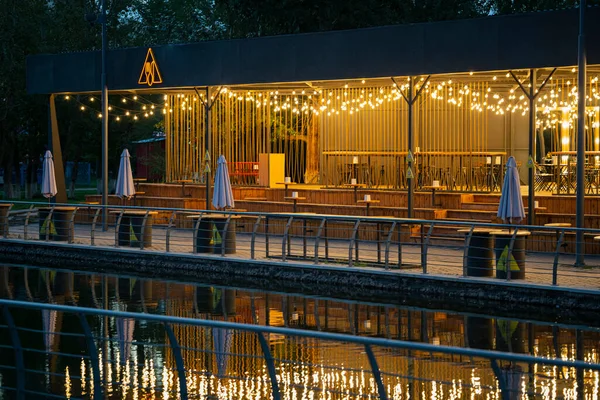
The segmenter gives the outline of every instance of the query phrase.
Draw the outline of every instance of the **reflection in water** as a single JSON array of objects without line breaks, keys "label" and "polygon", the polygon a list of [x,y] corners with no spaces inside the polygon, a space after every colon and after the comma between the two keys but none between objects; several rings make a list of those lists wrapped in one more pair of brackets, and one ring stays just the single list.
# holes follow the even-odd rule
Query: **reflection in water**
[{"label": "reflection in water", "polygon": [[[414,309],[382,304],[368,304],[281,294],[140,279],[4,266],[0,274],[0,297],[9,298],[170,315],[343,333],[489,350],[524,353],[543,357],[598,362],[599,334],[595,329],[580,330],[494,318]],[[161,324],[123,318],[89,317],[88,321],[96,338],[100,362],[98,366],[107,396],[112,399],[177,399],[180,388],[175,359],[164,328]],[[171,325],[182,350],[190,398],[235,399],[263,399],[271,396],[271,385],[257,334],[234,330]],[[364,349],[358,345],[269,334],[265,337],[275,360],[281,393],[283,399],[377,398],[377,390]],[[45,374],[27,373],[27,385],[37,391],[69,397],[91,397],[94,393],[93,371],[77,316],[51,311],[13,310],[13,316],[27,347],[40,351],[25,353],[25,367]],[[488,361],[461,356],[427,352],[374,348],[389,398],[395,399],[500,399],[500,393]],[[516,399],[536,398],[551,399],[598,399],[599,373],[536,364],[502,363],[502,373]],[[14,371],[0,369],[2,385],[15,387]],[[0,357],[8,365],[14,365],[13,352],[1,346]],[[0,343],[5,346],[11,342],[4,330],[0,330]]]}]

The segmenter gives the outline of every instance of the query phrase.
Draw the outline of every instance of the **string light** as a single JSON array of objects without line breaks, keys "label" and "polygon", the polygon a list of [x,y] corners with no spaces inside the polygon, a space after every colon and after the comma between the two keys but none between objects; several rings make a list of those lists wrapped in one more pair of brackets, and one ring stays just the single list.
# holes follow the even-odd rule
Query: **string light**
[{"label": "string light", "polygon": [[[282,92],[278,90],[267,92],[221,90],[221,94],[238,101],[252,102],[256,108],[270,106],[273,113],[288,112],[295,114],[306,114],[336,116],[343,114],[354,115],[365,109],[374,110],[389,102],[404,101],[403,95],[408,89],[408,84],[399,86],[394,83],[377,87],[361,86],[360,90],[350,90],[350,84],[346,83],[336,89],[329,89],[325,93],[320,89]],[[509,113],[527,115],[529,111],[529,103],[524,95],[516,93],[521,91],[510,77],[510,72],[500,77],[506,76],[510,83],[493,75],[489,86],[476,86],[486,81],[468,83],[460,82],[460,78],[435,81],[433,77],[424,84],[424,78],[419,78],[420,85],[423,86],[422,95],[438,101],[443,101],[458,108],[466,106],[472,111],[480,112],[487,110],[498,115]],[[577,87],[569,80],[564,80],[557,74],[547,79],[544,95],[536,98],[537,112],[537,127],[550,128],[563,118],[557,118],[555,111],[560,107],[569,107],[569,120],[574,120],[577,100]],[[180,94],[174,95],[162,94],[163,103],[157,104],[137,95],[120,98],[122,104],[139,103],[139,111],[109,106],[109,111],[128,116],[143,116],[147,118],[155,114],[152,110],[159,108],[164,116],[173,112],[169,97],[181,99],[179,106],[184,112],[192,112],[199,96],[194,94]],[[589,79],[590,90],[586,100],[587,104],[598,107],[597,103],[600,98],[598,87],[598,75]],[[596,113],[588,112],[591,128],[595,128]],[[355,82],[363,85],[367,83],[365,79]],[[90,96],[90,102],[95,102],[95,96]],[[467,74],[472,77],[475,73],[471,71]],[[512,84],[513,88],[506,88],[507,84]],[[65,101],[71,97],[66,94]],[[86,109],[82,103],[81,111]],[[421,89],[418,83],[416,88]]]}]

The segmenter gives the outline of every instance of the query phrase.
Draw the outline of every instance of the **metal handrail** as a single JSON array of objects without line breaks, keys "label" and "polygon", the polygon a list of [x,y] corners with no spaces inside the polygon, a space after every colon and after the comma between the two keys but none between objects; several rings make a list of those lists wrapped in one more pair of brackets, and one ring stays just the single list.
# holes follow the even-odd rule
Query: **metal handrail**
[{"label": "metal handrail", "polygon": [[[474,226],[506,230],[518,227],[521,230],[531,230],[551,232],[556,233],[557,228],[537,225],[506,224],[474,221],[475,222],[447,220],[442,219],[434,220],[400,217],[372,216],[342,215],[336,214],[302,214],[302,218],[320,220],[324,218],[328,220],[351,222],[357,221],[375,223],[391,223],[395,222],[405,225],[417,225],[421,224],[429,226],[432,222],[439,226],[461,226],[467,228]],[[87,205],[86,208],[109,208],[121,210],[144,210],[188,213],[193,212],[210,214],[258,216],[283,219],[287,219],[290,217],[297,217],[298,213],[246,211],[211,210],[178,208],[158,207],[125,206],[121,205],[117,206],[111,205],[106,206],[98,205]],[[571,232],[581,231],[600,235],[600,229],[596,228],[586,228],[568,227],[559,229]],[[1,203],[23,204],[36,206],[47,207],[48,203],[40,202],[12,201],[9,202],[0,200]],[[52,206],[57,207],[61,206],[70,207],[78,206],[78,204],[62,203],[57,203]]]},{"label": "metal handrail", "polygon": [[5,306],[11,308],[23,308],[41,310],[53,310],[76,314],[93,315],[121,318],[130,318],[162,323],[174,323],[186,325],[216,328],[231,329],[256,333],[267,333],[310,338],[358,344],[428,352],[441,353],[453,355],[459,355],[525,363],[541,363],[559,367],[581,368],[600,371],[600,363],[590,363],[582,361],[573,361],[562,359],[553,359],[514,353],[505,353],[496,351],[436,345],[411,341],[397,340],[306,330],[281,327],[266,326],[232,322],[161,315],[109,310],[45,303],[29,302],[14,300],[0,299],[0,306]]},{"label": "metal handrail", "polygon": [[[187,379],[181,379],[186,373],[180,346],[172,333],[171,326],[176,324],[199,327],[228,329],[256,334],[260,342],[272,389],[272,395],[275,400],[281,398],[278,386],[278,379],[275,373],[275,360],[268,345],[264,340],[266,334],[282,335],[286,337],[297,337],[360,345],[365,349],[374,379],[377,384],[379,399],[387,399],[386,387],[382,384],[380,371],[377,361],[377,353],[373,352],[373,347],[397,350],[417,351],[473,358],[485,359],[496,376],[501,392],[502,399],[510,399],[509,394],[497,361],[528,364],[536,364],[592,371],[600,371],[600,364],[576,360],[572,361],[559,358],[553,359],[514,353],[503,353],[497,351],[436,345],[409,341],[378,338],[289,328],[255,325],[239,323],[151,314],[88,308],[81,307],[0,299],[0,304],[13,339],[14,350],[17,362],[23,350],[22,343],[18,342],[17,327],[11,323],[11,310],[25,309],[58,311],[78,316],[87,341],[88,353],[92,363],[95,392],[95,398],[103,392],[97,367],[99,358],[86,316],[95,316],[115,318],[126,318],[162,324],[165,328],[176,363],[179,380],[181,398],[187,398]],[[18,381],[17,394],[25,392],[26,382]]]},{"label": "metal handrail", "polygon": [[[252,261],[258,258],[257,252],[263,244],[265,257],[286,261],[290,259],[292,240],[292,224],[299,219],[315,224],[319,228],[306,235],[305,225],[302,237],[303,253],[293,257],[295,261],[311,262],[316,265],[330,263],[352,266],[375,266],[384,270],[389,270],[396,257],[391,261],[391,248],[397,247],[397,264],[400,269],[418,266],[423,274],[434,273],[442,265],[438,259],[432,256],[438,248],[450,247],[464,250],[462,257],[462,276],[469,275],[465,264],[474,258],[467,257],[467,249],[471,248],[474,227],[492,230],[508,230],[513,232],[528,230],[537,235],[544,235],[544,239],[537,239],[546,246],[544,250],[534,252],[554,257],[547,261],[547,285],[558,286],[559,258],[569,253],[559,251],[567,236],[583,230],[589,236],[600,236],[600,229],[567,227],[515,225],[481,222],[437,220],[377,216],[249,212],[222,210],[194,210],[181,208],[87,205],[82,208],[89,211],[91,228],[89,232],[82,231],[83,238],[88,234],[89,245],[97,247],[98,243],[97,224],[101,209],[110,208],[117,211],[111,227],[114,231],[114,246],[119,247],[120,226],[124,213],[130,210],[144,211],[146,215],[141,225],[142,235],[138,252],[147,248],[143,234],[150,212],[162,212],[165,216],[166,233],[160,243],[166,246],[166,253],[173,253],[174,222],[178,215],[197,213],[202,217],[192,223],[192,243],[189,253],[197,253],[194,245],[200,220],[213,214],[226,215],[229,222],[224,225],[228,228],[234,216],[241,216],[255,220],[248,234],[245,250]],[[22,229],[24,241],[33,239],[27,233],[31,218],[37,211],[35,207],[49,207],[45,202],[11,201],[10,204],[30,205]],[[52,219],[52,210],[59,206],[75,206],[75,210],[70,214],[68,244],[72,244],[75,238],[70,236],[76,222],[76,215],[79,211],[77,205],[55,204],[46,219]],[[466,236],[434,233],[449,228],[458,230],[466,228],[472,232]],[[269,244],[281,237],[281,254],[269,255]],[[407,226],[411,231],[415,227],[420,227],[420,233],[410,233],[410,241],[403,240],[401,228]],[[377,235],[376,241],[377,247],[362,247],[364,243],[375,243],[362,235],[364,230],[369,235]],[[456,240],[464,238],[460,245],[448,244],[439,240]],[[410,264],[403,264],[403,252],[415,261]],[[21,240],[20,236],[9,235],[0,240]],[[329,237],[328,227],[343,233]],[[509,248],[509,260],[516,238],[513,234]],[[334,237],[341,240],[343,244],[334,243],[337,247],[329,246]],[[310,246],[314,247],[314,252],[307,252],[307,238],[311,239]],[[184,254],[189,252],[180,245],[175,252]],[[226,250],[222,245],[221,256],[232,257]],[[580,276],[588,275],[593,271],[581,269]],[[74,246],[87,246],[85,242],[78,240]],[[330,258],[330,253],[334,248],[338,251],[334,258]],[[48,230],[39,238],[48,240]],[[511,280],[511,271],[506,271],[506,279]],[[259,232],[260,224],[264,224],[264,232]],[[459,263],[452,263],[452,267],[460,268]],[[421,246],[420,257],[415,246]],[[371,230],[371,226],[377,226],[377,231]],[[269,225],[277,227],[270,231]],[[341,246],[346,246],[344,255]],[[260,235],[264,240],[257,240]]]}]

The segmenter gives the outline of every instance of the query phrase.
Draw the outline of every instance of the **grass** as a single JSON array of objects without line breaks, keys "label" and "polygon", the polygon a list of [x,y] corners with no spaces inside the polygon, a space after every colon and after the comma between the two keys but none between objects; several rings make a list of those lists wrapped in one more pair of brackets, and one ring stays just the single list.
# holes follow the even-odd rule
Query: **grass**
[{"label": "grass", "polygon": [[[97,194],[97,190],[94,188],[88,188],[84,189],[80,189],[75,191],[75,196],[71,198],[68,198],[68,203],[75,204],[85,203],[87,195],[92,195]],[[10,199],[6,198],[4,193],[0,191],[0,200],[11,201],[9,200],[18,201],[46,203],[47,203],[48,199],[44,197],[40,194],[34,196],[30,199],[25,199],[23,195],[21,198]],[[30,205],[28,204],[14,204],[12,210],[17,210],[28,209]],[[20,192],[24,195],[24,191]]]}]

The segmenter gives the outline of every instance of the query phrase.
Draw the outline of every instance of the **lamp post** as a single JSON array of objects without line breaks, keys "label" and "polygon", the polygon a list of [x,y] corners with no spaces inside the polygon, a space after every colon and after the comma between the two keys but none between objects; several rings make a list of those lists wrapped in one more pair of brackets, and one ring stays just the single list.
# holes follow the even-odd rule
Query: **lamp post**
[{"label": "lamp post", "polygon": [[106,54],[108,45],[107,40],[106,11],[106,5],[105,0],[102,0],[101,5],[101,11],[100,22],[102,26],[102,35],[101,78],[102,100],[102,174],[103,178],[102,182],[103,186],[102,191],[102,199],[103,213],[102,217],[103,229],[106,232],[108,223],[108,212],[107,208],[108,202],[108,91],[106,77]]},{"label": "lamp post", "polygon": [[107,208],[108,198],[108,92],[106,76],[106,55],[108,46],[107,37],[106,14],[106,0],[101,0],[101,11],[100,15],[94,14],[86,14],[85,18],[90,24],[99,23],[102,29],[101,34],[102,41],[101,56],[101,94],[102,110],[101,114],[102,130],[102,153],[101,157],[102,161],[102,199],[101,203],[102,207],[102,226],[104,231],[107,231],[108,221],[108,212]]},{"label": "lamp post", "polygon": [[585,110],[586,102],[586,56],[585,41],[584,22],[585,16],[586,0],[580,0],[579,11],[578,63],[578,121],[577,144],[577,164],[576,168],[577,182],[576,205],[576,226],[578,229],[576,233],[576,255],[575,266],[583,267],[585,265],[584,256],[584,251],[585,247],[583,231],[584,225],[584,206],[585,182],[584,178],[585,174],[585,118],[586,114]]}]

